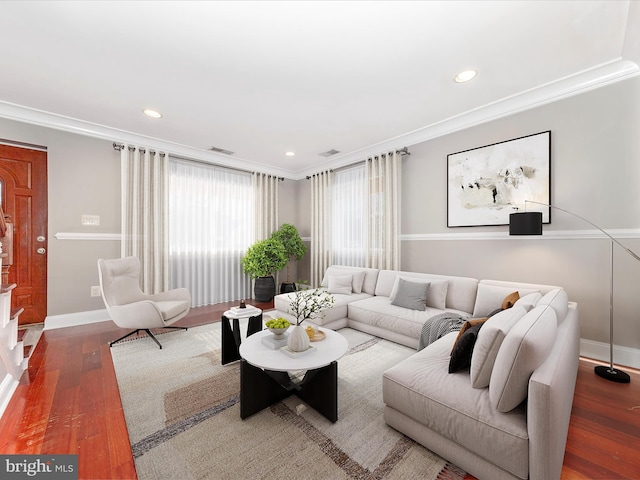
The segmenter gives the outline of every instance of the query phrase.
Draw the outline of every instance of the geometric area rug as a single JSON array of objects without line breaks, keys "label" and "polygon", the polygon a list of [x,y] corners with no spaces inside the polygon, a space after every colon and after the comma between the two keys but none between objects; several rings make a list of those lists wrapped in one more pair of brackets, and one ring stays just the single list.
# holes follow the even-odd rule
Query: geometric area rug
[{"label": "geometric area rug", "polygon": [[413,353],[412,349],[348,328],[339,331],[349,342],[349,350],[338,362],[338,422],[332,423],[294,395],[244,420],[239,417],[239,362],[221,366],[221,331],[219,322],[161,335],[162,350],[149,338],[114,344],[111,351],[138,476],[139,480],[192,479],[297,479],[382,479],[389,480],[422,479],[426,480],[463,479],[466,473],[385,424],[383,419],[382,372]]}]

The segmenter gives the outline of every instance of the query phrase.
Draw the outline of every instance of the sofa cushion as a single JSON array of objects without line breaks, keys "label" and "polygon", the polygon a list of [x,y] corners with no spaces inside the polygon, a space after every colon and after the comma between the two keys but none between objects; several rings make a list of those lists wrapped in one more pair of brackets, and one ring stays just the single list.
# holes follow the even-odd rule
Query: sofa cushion
[{"label": "sofa cushion", "polygon": [[448,371],[451,374],[470,367],[473,350],[479,333],[483,325],[484,321],[478,320],[476,324],[465,329],[464,333],[457,339],[452,351]]},{"label": "sofa cushion", "polygon": [[427,298],[427,306],[428,306],[442,310],[446,309],[446,301],[448,289],[448,281],[431,281],[429,290]]},{"label": "sofa cushion", "polygon": [[442,310],[432,308],[427,306],[424,311],[412,310],[392,305],[388,297],[378,296],[374,296],[366,299],[356,301],[349,303],[348,310],[348,315],[350,322],[352,321],[376,327],[408,337],[416,339],[416,347],[420,337],[424,323],[435,315],[442,314]]},{"label": "sofa cushion", "polygon": [[527,312],[537,305],[538,301],[543,298],[541,292],[535,292],[529,294],[522,297],[516,302],[514,306],[519,306],[524,308]]},{"label": "sofa cushion", "polygon": [[[480,283],[478,286],[476,299],[473,312],[473,317],[484,317],[489,315],[493,311],[501,307],[507,297],[513,294],[515,288],[506,286],[497,286]],[[518,288],[517,290],[519,297],[535,292],[536,290],[530,289]]]},{"label": "sofa cushion", "polygon": [[550,291],[537,301],[536,306],[543,305],[549,305],[556,311],[557,318],[560,323],[566,316],[568,312],[568,295],[564,289],[559,288]]},{"label": "sofa cushion", "polygon": [[469,374],[465,370],[449,375],[448,370],[451,349],[457,334],[453,332],[443,337],[383,373],[383,403],[494,464],[520,478],[527,478],[529,469],[529,446],[525,408],[520,406],[507,414],[500,413],[490,405],[489,389],[473,389],[469,387]]},{"label": "sofa cushion", "polygon": [[393,305],[410,309],[424,311],[426,308],[427,297],[430,283],[426,282],[413,282],[406,280],[402,277],[398,277],[391,293],[390,300],[391,304]]},{"label": "sofa cushion", "polygon": [[471,359],[470,374],[471,384],[473,388],[484,388],[489,386],[491,375],[498,352],[503,341],[510,329],[527,313],[526,309],[520,306],[514,306],[514,307],[504,310],[489,318],[478,335]]},{"label": "sofa cushion", "polygon": [[327,291],[332,294],[343,294],[350,295],[352,292],[353,275],[333,275],[328,277],[328,284]]},{"label": "sofa cushion", "polygon": [[321,286],[328,289],[328,276],[337,275],[353,275],[352,290],[353,293],[366,293],[372,295],[374,294],[376,287],[379,271],[378,269],[356,267],[336,265],[331,265],[325,272],[321,285]]},{"label": "sofa cushion", "polygon": [[500,412],[508,412],[524,401],[527,396],[529,379],[534,370],[543,362],[550,352],[553,346],[557,326],[557,322],[555,310],[547,305],[536,307],[521,318],[508,332],[497,354],[489,385],[489,393],[492,405]]},{"label": "sofa cushion", "polygon": [[[432,306],[435,308],[460,311],[470,314],[473,310],[478,282],[478,280],[472,278],[449,276],[411,272],[388,270],[380,270],[378,276],[378,281],[375,287],[375,295],[389,297],[394,286],[396,278],[400,276],[410,281],[423,281],[431,283],[432,293],[432,299],[427,301],[427,306]],[[436,282],[446,282],[438,285],[441,293],[436,295],[434,290]]]}]

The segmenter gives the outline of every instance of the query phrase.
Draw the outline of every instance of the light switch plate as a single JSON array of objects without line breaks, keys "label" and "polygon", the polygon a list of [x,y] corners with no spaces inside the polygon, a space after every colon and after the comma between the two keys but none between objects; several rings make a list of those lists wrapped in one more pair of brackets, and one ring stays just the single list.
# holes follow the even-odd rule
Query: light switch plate
[{"label": "light switch plate", "polygon": [[82,215],[81,218],[81,224],[84,226],[99,226],[100,224],[100,216],[98,215]]}]

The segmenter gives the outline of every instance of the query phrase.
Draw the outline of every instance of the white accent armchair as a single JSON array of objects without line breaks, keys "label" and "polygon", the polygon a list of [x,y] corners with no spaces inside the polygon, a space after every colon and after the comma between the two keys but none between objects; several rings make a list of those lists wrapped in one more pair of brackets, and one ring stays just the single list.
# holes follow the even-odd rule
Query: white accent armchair
[{"label": "white accent armchair", "polygon": [[152,295],[144,294],[140,286],[140,260],[135,257],[126,257],[120,259],[98,260],[99,281],[103,300],[112,320],[118,327],[135,329],[109,344],[111,345],[143,330],[162,348],[160,343],[150,331],[155,328],[172,328],[188,330],[186,327],[172,327],[171,325],[189,313],[191,302],[191,296],[189,291],[183,287]]}]

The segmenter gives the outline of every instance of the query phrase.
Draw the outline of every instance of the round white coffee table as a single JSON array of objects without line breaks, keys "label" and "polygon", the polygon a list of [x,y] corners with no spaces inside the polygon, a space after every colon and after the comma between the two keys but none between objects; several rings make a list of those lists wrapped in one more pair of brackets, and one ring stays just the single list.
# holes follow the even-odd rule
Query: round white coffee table
[{"label": "round white coffee table", "polygon": [[[337,421],[337,360],[345,354],[348,348],[347,340],[339,333],[326,329],[321,329],[327,335],[324,340],[311,343],[313,349],[295,358],[289,356],[278,349],[271,348],[263,343],[262,339],[273,334],[267,329],[249,336],[240,346],[239,351],[241,358],[241,389],[240,396],[241,418],[246,418],[291,395],[295,394],[320,413],[333,422]],[[288,372],[301,370],[306,371],[303,379],[298,383],[293,382]]]}]

